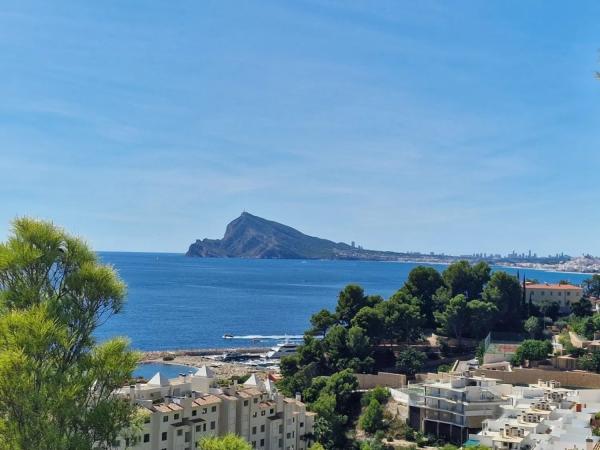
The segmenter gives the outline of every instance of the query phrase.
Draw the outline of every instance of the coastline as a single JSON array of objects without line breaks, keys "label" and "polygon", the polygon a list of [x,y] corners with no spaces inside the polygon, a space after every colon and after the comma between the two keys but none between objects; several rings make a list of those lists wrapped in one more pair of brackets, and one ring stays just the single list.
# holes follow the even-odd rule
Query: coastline
[{"label": "coastline", "polygon": [[[487,263],[492,267],[498,267],[522,270],[524,269],[537,270],[546,272],[563,273],[567,274],[592,275],[597,274],[598,272],[579,270],[580,271],[572,270],[563,270],[551,264],[543,264],[529,265],[528,263],[518,264],[499,263],[489,262]],[[457,261],[442,261],[420,260],[397,260],[393,261],[383,261],[381,262],[402,263],[434,265],[439,265],[448,266]]]},{"label": "coastline", "polygon": [[[145,364],[149,363],[169,365],[185,366],[193,369],[197,369],[203,366],[211,367],[218,379],[230,379],[233,377],[243,377],[254,373],[265,374],[268,372],[278,372],[278,368],[274,366],[266,368],[267,367],[254,366],[235,361],[222,361],[215,359],[215,356],[221,356],[224,352],[231,353],[241,353],[250,354],[258,356],[267,352],[269,347],[253,347],[249,348],[241,347],[236,348],[218,349],[201,349],[166,351],[151,351],[141,352],[143,356],[138,364]],[[165,361],[164,357],[173,358]]]},{"label": "coastline", "polygon": [[221,355],[225,353],[240,353],[259,354],[264,353],[269,350],[268,346],[261,347],[257,346],[252,347],[239,347],[217,348],[178,349],[174,350],[159,350],[139,351],[143,356],[141,362],[152,361],[167,356],[171,356],[175,357],[182,356],[198,357],[215,356]]},{"label": "coastline", "polygon": [[495,266],[516,269],[522,270],[525,269],[537,270],[546,272],[563,273],[567,274],[584,275],[593,275],[598,272],[575,271],[561,270],[555,267],[542,265],[538,266],[517,265],[513,265],[495,264]]}]

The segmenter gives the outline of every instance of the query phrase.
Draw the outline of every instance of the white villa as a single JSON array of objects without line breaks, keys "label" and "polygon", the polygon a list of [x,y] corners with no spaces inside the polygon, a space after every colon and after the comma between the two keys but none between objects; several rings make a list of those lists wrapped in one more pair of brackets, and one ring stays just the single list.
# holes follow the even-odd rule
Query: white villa
[{"label": "white villa", "polygon": [[480,429],[483,421],[488,418],[497,417],[500,406],[508,401],[506,395],[510,390],[510,385],[500,384],[496,380],[483,377],[459,376],[453,376],[448,379],[427,381],[421,384],[412,384],[406,391],[412,399],[407,399],[412,406],[409,419],[412,425],[425,433],[436,436],[457,444],[463,443],[468,438],[469,434]]},{"label": "white villa", "polygon": [[600,390],[573,390],[561,388],[558,382],[540,382],[526,387],[513,387],[510,396],[510,402],[501,406],[501,412],[498,418],[485,420],[479,433],[470,435],[470,442],[476,442],[496,450],[531,450],[535,449],[552,450],[564,450],[569,449],[594,450],[599,448],[598,437],[594,435],[590,424],[594,414],[600,410]]},{"label": "white villa", "polygon": [[243,437],[256,449],[306,450],[310,445],[309,438],[312,434],[315,414],[307,411],[300,399],[286,398],[279,394],[271,380],[262,381],[253,375],[242,385],[235,384],[225,388],[219,388],[213,372],[206,365],[193,373],[170,380],[158,373],[146,383],[140,383],[120,389],[117,394],[139,405],[144,421],[142,430],[135,433],[135,440],[125,432],[113,445],[113,450],[194,450],[202,437],[234,433]]},{"label": "white villa", "polygon": [[536,383],[528,386],[515,386],[485,377],[472,376],[465,374],[436,374],[434,378],[399,389],[391,389],[392,396],[397,404],[397,414],[415,428],[465,447],[481,444],[495,450],[600,450],[600,437],[594,435],[592,422],[596,413],[600,412],[600,389],[585,389],[575,390],[562,388],[558,382],[554,381]]}]

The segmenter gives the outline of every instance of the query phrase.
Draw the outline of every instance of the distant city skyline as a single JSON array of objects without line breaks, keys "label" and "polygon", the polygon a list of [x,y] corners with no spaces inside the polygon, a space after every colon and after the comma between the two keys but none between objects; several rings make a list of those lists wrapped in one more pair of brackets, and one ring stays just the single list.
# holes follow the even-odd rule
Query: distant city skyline
[{"label": "distant city skyline", "polygon": [[362,2],[358,1],[140,2],[83,2],[26,0],[0,5],[0,142],[0,239],[7,237],[10,219],[25,215],[48,219],[87,239],[96,250],[183,252],[196,238],[221,238],[227,223],[245,211],[292,226],[307,234],[381,250],[453,254],[531,252],[539,254],[600,255],[596,229],[600,221],[598,173],[600,169],[600,83],[593,74],[600,69],[600,3],[580,1],[575,8],[561,2],[479,1]]}]

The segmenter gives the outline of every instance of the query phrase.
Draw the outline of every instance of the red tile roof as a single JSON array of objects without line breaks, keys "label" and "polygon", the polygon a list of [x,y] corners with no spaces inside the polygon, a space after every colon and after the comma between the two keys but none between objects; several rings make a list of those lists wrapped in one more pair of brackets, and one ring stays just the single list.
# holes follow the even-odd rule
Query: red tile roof
[{"label": "red tile roof", "polygon": [[196,398],[193,403],[194,403],[199,406],[209,405],[212,404],[219,403],[223,400],[214,395],[208,394],[210,395],[205,395],[201,397]]},{"label": "red tile roof", "polygon": [[569,284],[537,284],[531,283],[525,285],[525,289],[542,289],[563,290],[582,290],[581,287]]}]

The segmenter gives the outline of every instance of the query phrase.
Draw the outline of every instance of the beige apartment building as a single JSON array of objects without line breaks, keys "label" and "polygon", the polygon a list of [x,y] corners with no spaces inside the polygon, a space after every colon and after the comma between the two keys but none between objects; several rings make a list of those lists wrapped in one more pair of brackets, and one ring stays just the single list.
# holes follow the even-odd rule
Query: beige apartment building
[{"label": "beige apartment building", "polygon": [[273,383],[269,380],[262,381],[253,375],[244,385],[235,385],[218,389],[214,375],[210,369],[203,367],[195,373],[169,380],[158,373],[147,383],[139,383],[120,390],[118,394],[138,404],[144,419],[143,429],[135,434],[134,440],[128,431],[114,443],[113,450],[194,450],[201,438],[207,436],[219,436],[232,433],[242,436],[256,449],[267,450],[305,450],[309,447],[313,429],[315,414],[307,411],[305,405],[298,399],[286,398],[278,393]]},{"label": "beige apartment building", "polygon": [[538,304],[545,300],[558,302],[562,310],[570,310],[570,306],[574,303],[578,303],[583,294],[583,290],[581,287],[569,284],[550,284],[546,283],[542,284],[532,283],[525,283],[525,297],[526,301],[530,301],[534,304]]}]

